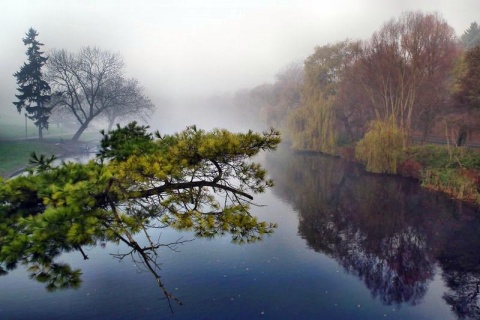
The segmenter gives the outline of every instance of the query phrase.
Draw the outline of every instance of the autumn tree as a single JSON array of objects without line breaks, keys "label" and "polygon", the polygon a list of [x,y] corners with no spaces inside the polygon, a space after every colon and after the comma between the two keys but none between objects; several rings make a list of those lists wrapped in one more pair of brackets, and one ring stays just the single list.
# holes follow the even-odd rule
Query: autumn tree
[{"label": "autumn tree", "polygon": [[43,129],[48,129],[49,124],[48,120],[52,109],[47,104],[50,100],[50,93],[51,89],[47,81],[44,80],[42,69],[45,65],[48,59],[39,48],[44,45],[37,40],[38,32],[31,27],[23,40],[24,45],[28,47],[26,54],[28,58],[28,62],[23,64],[19,71],[14,74],[18,87],[19,94],[16,94],[18,101],[13,103],[16,107],[19,113],[24,109],[29,119],[33,121],[38,128],[39,140],[43,139]]},{"label": "autumn tree", "polygon": [[362,67],[359,75],[374,112],[376,120],[385,121],[390,121],[399,127],[404,136],[404,145],[408,144],[412,129],[414,117],[418,119],[417,126],[424,128],[424,137],[428,132],[436,115],[440,114],[446,98],[448,85],[447,80],[455,59],[458,54],[458,48],[454,31],[443,18],[436,14],[425,14],[418,12],[406,12],[398,19],[393,19],[386,23],[379,31],[374,33],[371,39],[365,48],[365,55],[361,60]]},{"label": "autumn tree", "polygon": [[458,44],[458,40],[452,27],[442,18],[436,14],[425,15],[410,13],[412,17],[406,20],[410,22],[410,27],[412,36],[408,37],[404,44],[412,53],[412,64],[414,71],[418,73],[420,78],[415,101],[415,105],[413,127],[422,133],[422,141],[426,140],[433,126],[436,122],[447,114],[451,104],[449,89],[451,85],[451,75],[456,61],[461,54],[462,50]]},{"label": "autumn tree", "polygon": [[[439,14],[424,14],[420,12],[406,12],[397,19],[393,19],[386,23],[379,31],[374,33],[370,41],[365,45],[363,57],[358,61],[357,72],[365,93],[372,110],[373,118],[367,134],[357,149],[357,156],[363,159],[368,167],[377,172],[396,172],[395,164],[400,162],[404,149],[409,145],[414,128],[423,130],[423,138],[426,138],[434,122],[446,109],[448,98],[449,76],[459,51],[454,31]],[[385,164],[386,158],[391,159]],[[380,150],[371,151],[376,148]]]},{"label": "autumn tree", "polygon": [[[192,231],[196,236],[209,238],[218,235],[231,235],[233,242],[240,243],[255,241],[272,232],[276,225],[260,221],[250,214],[249,208],[253,203],[253,194],[264,192],[273,182],[266,177],[266,170],[249,159],[262,151],[273,151],[281,140],[277,131],[271,130],[262,134],[252,133],[234,133],[219,129],[208,132],[192,127],[173,135],[148,134],[147,127],[133,123],[104,134],[100,151],[96,158],[86,163],[64,163],[56,167],[52,166],[50,158],[34,157],[36,166],[30,169],[29,174],[0,182],[0,275],[21,265],[25,265],[32,278],[44,283],[50,290],[80,286],[81,271],[56,260],[64,252],[76,251],[88,258],[82,247],[93,246],[105,241],[122,242],[131,250],[129,254],[139,254],[145,266],[149,269],[168,298],[173,297],[165,290],[158,274],[158,266],[155,262],[155,251],[162,245],[150,237],[147,229],[151,227],[167,227]],[[145,247],[135,240],[136,234],[143,234],[147,240]]]},{"label": "autumn tree", "polygon": [[337,138],[336,127],[337,120],[335,110],[335,101],[338,91],[339,86],[343,78],[345,70],[352,64],[358,54],[359,46],[357,42],[346,40],[334,44],[330,44],[316,48],[314,53],[305,60],[304,71],[304,79],[301,91],[302,99],[301,106],[291,113],[289,121],[289,127],[292,137],[293,145],[295,148],[317,150],[327,152],[332,152],[335,147]]},{"label": "autumn tree", "polygon": [[268,115],[268,111],[265,110],[271,110],[275,105],[277,100],[274,91],[274,87],[272,83],[264,83],[253,88],[249,90],[248,94],[249,98],[249,103],[253,112],[252,113],[253,117],[261,119],[264,122],[268,121],[269,116]]},{"label": "autumn tree", "polygon": [[50,60],[48,66],[48,76],[55,95],[59,97],[57,104],[71,112],[80,125],[72,140],[77,141],[93,120],[105,117],[112,123],[119,117],[133,114],[150,113],[153,107],[150,101],[144,95],[136,80],[124,78],[123,72],[124,66],[123,60],[119,54],[103,51],[95,47],[86,47],[75,53],[70,53],[65,50],[53,50],[50,55]]},{"label": "autumn tree", "polygon": [[[370,104],[361,79],[358,75],[361,73],[359,69],[359,64],[354,62],[352,65],[345,69],[343,78],[338,88],[335,101],[335,113],[337,121],[338,139],[340,143],[351,143],[360,140],[364,135],[368,128],[368,124],[374,117]],[[362,49],[360,48],[358,52],[360,58]]]}]

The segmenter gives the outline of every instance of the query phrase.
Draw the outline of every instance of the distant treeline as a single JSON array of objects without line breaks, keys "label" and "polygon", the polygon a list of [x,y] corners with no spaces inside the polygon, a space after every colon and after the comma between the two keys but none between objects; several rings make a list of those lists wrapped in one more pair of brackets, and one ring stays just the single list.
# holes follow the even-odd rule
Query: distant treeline
[{"label": "distant treeline", "polygon": [[479,124],[480,120],[476,115],[480,107],[480,63],[480,28],[475,22],[458,38],[452,27],[438,14],[428,14],[420,12],[406,12],[387,22],[367,40],[345,40],[317,47],[303,62],[293,63],[279,72],[274,83],[238,91],[233,98],[232,107],[254,119],[260,119],[266,124],[280,129],[293,148],[334,153],[342,146],[354,146],[356,157],[366,163],[369,170],[379,172],[394,172],[404,152],[412,143],[414,137],[423,142],[433,135],[444,139],[457,146],[464,144],[468,135]]}]

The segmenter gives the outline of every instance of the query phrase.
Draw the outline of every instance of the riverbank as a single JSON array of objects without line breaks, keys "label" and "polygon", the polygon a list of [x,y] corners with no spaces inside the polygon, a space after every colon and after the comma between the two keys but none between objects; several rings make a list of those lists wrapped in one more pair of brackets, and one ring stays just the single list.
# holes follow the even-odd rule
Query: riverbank
[{"label": "riverbank", "polygon": [[[480,150],[466,147],[457,147],[445,145],[416,145],[408,148],[404,153],[403,160],[397,165],[397,169],[395,175],[412,178],[418,181],[422,187],[434,191],[443,193],[452,198],[480,206]],[[336,151],[330,156],[336,156],[352,162],[361,163],[355,156],[355,149],[352,145],[345,147],[337,147]],[[309,151],[307,150],[294,150],[297,151]],[[364,167],[365,171],[369,171]]]},{"label": "riverbank", "polygon": [[3,178],[8,178],[22,171],[28,166],[28,162],[32,153],[50,155],[54,155],[59,158],[95,151],[98,143],[98,139],[94,139],[86,141],[71,142],[73,141],[54,138],[56,139],[44,139],[43,141],[35,140],[4,140],[0,141],[0,176]]}]

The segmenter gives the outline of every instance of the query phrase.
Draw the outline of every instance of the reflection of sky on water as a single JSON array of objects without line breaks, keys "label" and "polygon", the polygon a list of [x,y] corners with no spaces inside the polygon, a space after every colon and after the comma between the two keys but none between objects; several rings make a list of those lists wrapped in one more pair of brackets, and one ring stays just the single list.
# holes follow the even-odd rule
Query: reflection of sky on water
[{"label": "reflection of sky on water", "polygon": [[[384,305],[378,298],[372,298],[372,293],[358,276],[345,271],[344,267],[333,258],[308,246],[305,237],[299,235],[299,218],[301,214],[271,192],[255,197],[256,203],[268,205],[264,207],[253,207],[253,214],[264,220],[278,223],[278,228],[272,236],[267,236],[262,242],[240,246],[231,244],[228,236],[211,240],[198,239],[178,247],[179,253],[165,248],[159,250],[162,280],[168,290],[185,303],[183,307],[174,305],[175,315],[170,314],[167,303],[153,276],[147,272],[140,272],[128,256],[120,262],[109,254],[125,252],[125,247],[107,243],[105,248],[97,247],[85,250],[90,259],[85,261],[79,253],[65,255],[63,259],[75,268],[81,268],[83,273],[81,289],[47,293],[42,285],[31,280],[23,270],[17,270],[5,277],[0,277],[0,318],[17,319],[34,318],[65,319],[146,319],[157,318],[194,319],[199,318],[222,319],[254,319],[258,318],[283,319],[380,319],[452,319],[452,313],[442,297],[446,290],[438,267],[434,265],[433,276],[419,305]],[[151,232],[154,239],[161,235],[162,243],[192,238],[190,234],[164,229]]]}]

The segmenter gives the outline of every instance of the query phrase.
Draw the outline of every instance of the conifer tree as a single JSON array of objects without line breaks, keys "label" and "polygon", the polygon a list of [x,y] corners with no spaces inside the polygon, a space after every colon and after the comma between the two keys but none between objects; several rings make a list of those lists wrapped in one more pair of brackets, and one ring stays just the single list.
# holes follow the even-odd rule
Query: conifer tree
[{"label": "conifer tree", "polygon": [[41,68],[46,64],[48,58],[43,56],[43,52],[39,48],[44,45],[36,39],[38,32],[31,27],[22,42],[28,47],[26,54],[29,62],[25,62],[18,72],[14,74],[17,80],[17,89],[20,94],[15,94],[19,101],[13,102],[19,113],[24,109],[28,118],[32,120],[38,128],[39,132],[39,139],[43,138],[42,129],[48,129],[48,121],[50,114],[52,108],[47,106],[51,96],[51,90],[49,84],[44,80]]},{"label": "conifer tree", "polygon": [[464,33],[461,37],[460,39],[464,47],[468,50],[473,48],[476,46],[480,45],[480,29],[479,25],[475,22],[472,22],[470,26]]}]

